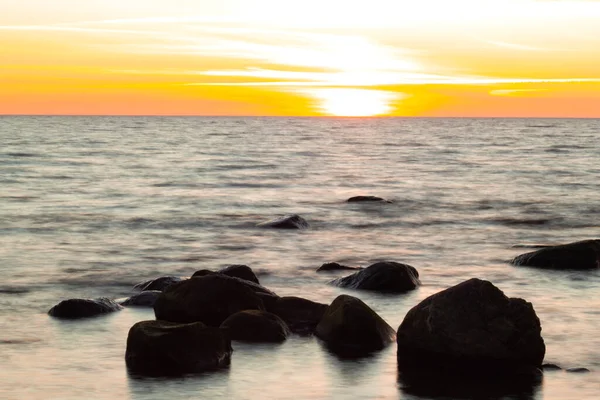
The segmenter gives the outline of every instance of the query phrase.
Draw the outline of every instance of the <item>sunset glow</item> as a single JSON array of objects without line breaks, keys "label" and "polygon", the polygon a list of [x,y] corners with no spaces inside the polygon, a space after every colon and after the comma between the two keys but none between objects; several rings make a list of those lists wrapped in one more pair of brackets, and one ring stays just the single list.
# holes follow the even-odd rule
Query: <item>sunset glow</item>
[{"label": "sunset glow", "polygon": [[179,0],[144,2],[139,0],[94,2],[23,0],[0,4],[0,114],[113,114],[210,115],[463,116],[600,117],[600,2],[586,1],[483,0],[450,2],[427,0],[420,2],[374,0],[369,3],[333,0],[325,1],[306,0],[297,4],[272,0],[209,0],[198,2]]}]

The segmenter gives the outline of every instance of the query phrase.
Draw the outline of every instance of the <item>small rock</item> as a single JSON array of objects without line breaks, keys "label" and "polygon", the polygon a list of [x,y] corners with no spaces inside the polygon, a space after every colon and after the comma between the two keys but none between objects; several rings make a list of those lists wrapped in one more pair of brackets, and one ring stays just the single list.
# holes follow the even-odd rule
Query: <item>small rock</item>
[{"label": "small rock", "polygon": [[251,268],[245,265],[240,265],[234,264],[236,265],[230,265],[217,272],[225,275],[242,279],[259,284],[260,283],[257,277]]},{"label": "small rock", "polygon": [[220,329],[208,327],[199,322],[184,324],[153,320],[137,322],[129,331],[125,358],[127,367],[131,373],[148,376],[175,376],[184,374],[201,372],[229,366],[232,350],[230,341]]},{"label": "small rock", "polygon": [[227,332],[229,339],[250,342],[273,342],[277,343],[285,341],[290,332],[285,322],[276,315],[268,312],[256,310],[245,310],[232,315],[221,324],[220,328]]},{"label": "small rock", "polygon": [[326,310],[321,320],[316,328],[315,335],[324,341],[329,349],[337,354],[345,356],[359,356],[383,349],[395,339],[395,331],[382,318],[363,302],[359,299],[348,295],[339,295]]},{"label": "small rock", "polygon": [[339,264],[340,263],[333,262],[331,263],[325,263],[320,266],[316,271],[317,272],[326,272],[342,270],[361,270],[362,268],[351,267]]},{"label": "small rock", "polygon": [[577,368],[570,368],[566,370],[566,372],[573,373],[586,373],[591,372],[590,370],[586,368],[579,367]]},{"label": "small rock", "polygon": [[347,202],[384,202],[391,203],[391,201],[385,199],[380,197],[374,196],[355,196],[348,199]]},{"label": "small rock", "polygon": [[600,268],[600,240],[586,240],[562,245],[545,247],[533,252],[523,254],[518,256],[511,261],[511,264],[518,266],[525,266],[549,269],[576,270],[587,270]]},{"label": "small rock", "polygon": [[97,299],[70,299],[62,301],[53,307],[48,312],[48,314],[53,317],[65,319],[75,319],[91,317],[116,311],[121,310],[122,306],[110,299],[106,298],[99,298]]},{"label": "small rock", "polygon": [[123,306],[132,306],[153,307],[158,297],[162,292],[157,290],[149,290],[147,291],[143,291],[132,296],[119,303]]},{"label": "small rock", "polygon": [[552,371],[561,370],[563,369],[559,366],[555,364],[546,363],[548,364],[542,364],[541,369],[544,371]]},{"label": "small rock", "polygon": [[309,227],[308,222],[303,218],[296,214],[291,215],[287,215],[276,219],[261,223],[257,226],[261,227],[281,229],[305,229]]},{"label": "small rock", "polygon": [[168,287],[173,284],[181,281],[182,279],[178,277],[172,276],[165,276],[149,280],[138,284],[134,286],[134,289],[142,291],[154,290],[163,291]]},{"label": "small rock", "polygon": [[410,265],[387,261],[388,262],[379,262],[349,276],[337,279],[331,282],[333,285],[344,288],[392,293],[403,293],[414,289],[420,286],[419,275],[416,269]]}]

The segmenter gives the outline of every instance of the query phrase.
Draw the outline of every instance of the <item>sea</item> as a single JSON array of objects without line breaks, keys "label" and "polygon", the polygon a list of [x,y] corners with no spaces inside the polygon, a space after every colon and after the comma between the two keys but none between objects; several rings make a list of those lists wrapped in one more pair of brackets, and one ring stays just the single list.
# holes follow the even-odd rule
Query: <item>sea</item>
[{"label": "sea", "polygon": [[[425,399],[409,390],[398,380],[395,344],[369,357],[345,360],[331,353],[314,337],[292,336],[281,345],[256,345],[236,342],[229,369],[169,379],[145,379],[128,375],[124,359],[128,329],[137,321],[154,319],[153,309],[131,307],[106,316],[72,321],[56,320],[46,314],[51,307],[67,298],[128,297],[136,283],[164,275],[187,277],[201,269],[215,270],[230,264],[246,264],[255,270],[262,284],[278,294],[297,296],[328,304],[341,293],[359,297],[396,329],[408,311],[426,297],[473,277],[489,280],[511,297],[521,297],[532,303],[541,322],[547,361],[565,369],[545,372],[542,382],[522,392],[477,397],[543,400],[600,398],[600,271],[551,271],[511,266],[508,261],[537,244],[558,244],[600,237],[600,119],[483,119],[359,118],[2,116],[0,124],[0,399]],[[342,273],[321,274],[314,271],[326,261],[364,267],[381,260],[403,262],[418,269],[423,286],[407,294],[391,295],[341,289],[327,284]],[[285,231],[256,227],[259,223],[288,214],[299,214],[311,224],[309,230]],[[392,203],[346,203],[349,196],[379,195]],[[589,373],[569,373],[565,368],[589,368]]]}]

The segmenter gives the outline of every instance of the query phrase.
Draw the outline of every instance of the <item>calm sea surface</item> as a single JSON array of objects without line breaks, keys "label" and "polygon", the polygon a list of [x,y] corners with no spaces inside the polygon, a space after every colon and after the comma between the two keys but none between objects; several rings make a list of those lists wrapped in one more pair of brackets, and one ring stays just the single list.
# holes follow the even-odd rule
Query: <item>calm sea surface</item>
[{"label": "calm sea surface", "polygon": [[[356,361],[340,360],[312,338],[292,337],[282,345],[235,345],[229,370],[172,380],[133,379],[126,372],[124,358],[127,330],[137,321],[154,318],[152,309],[129,308],[108,316],[71,322],[50,319],[45,312],[62,299],[78,297],[127,297],[137,282],[162,275],[189,276],[198,269],[216,269],[231,263],[245,263],[258,272],[262,283],[280,295],[297,295],[328,304],[341,292],[360,297],[396,329],[409,309],[429,295],[474,276],[492,281],[508,295],[531,301],[541,321],[547,348],[546,361],[566,367],[588,367],[592,373],[546,372],[543,383],[524,399],[596,399],[600,397],[600,272],[551,272],[510,266],[505,261],[528,250],[513,245],[559,243],[600,237],[600,120],[453,119],[136,118],[124,117],[0,117],[0,399],[419,399],[397,385],[395,344],[371,358]],[[418,269],[424,286],[407,295],[389,296],[338,289],[326,284],[333,276],[313,272],[324,262],[334,261],[363,267],[380,259],[409,263]],[[288,213],[299,213],[311,223],[310,230],[286,232],[256,228],[257,223]],[[343,201],[353,195],[376,195],[393,200],[393,204],[348,204]]]}]

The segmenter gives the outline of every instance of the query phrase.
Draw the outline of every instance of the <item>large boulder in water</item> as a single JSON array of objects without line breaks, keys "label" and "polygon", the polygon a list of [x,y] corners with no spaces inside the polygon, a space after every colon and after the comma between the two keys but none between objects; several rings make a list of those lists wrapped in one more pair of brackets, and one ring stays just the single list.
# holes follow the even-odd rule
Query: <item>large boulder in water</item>
[{"label": "large boulder in water", "polygon": [[238,278],[252,282],[257,284],[261,284],[260,283],[257,277],[251,268],[245,265],[240,265],[236,264],[234,265],[230,265],[226,267],[219,270],[218,272],[225,275]]},{"label": "large boulder in water", "polygon": [[266,304],[268,310],[283,319],[292,332],[299,334],[306,335],[314,333],[316,327],[321,320],[328,306],[325,304],[314,302],[310,300],[298,297],[289,296],[278,298],[272,304]]},{"label": "large boulder in water", "polygon": [[118,303],[123,306],[153,307],[158,297],[162,292],[157,290],[150,290],[146,291],[143,291],[132,296]]},{"label": "large boulder in water", "polygon": [[520,255],[511,261],[512,265],[536,267],[547,269],[582,270],[600,268],[600,240],[596,239],[576,242],[562,245],[545,247],[533,252]]},{"label": "large boulder in water", "polygon": [[217,369],[229,365],[232,351],[230,340],[220,329],[206,326],[199,322],[184,324],[155,320],[138,322],[129,330],[125,358],[127,367],[131,373],[149,376],[171,376]]},{"label": "large boulder in water", "polygon": [[393,293],[400,293],[416,289],[420,284],[418,271],[412,266],[395,262],[387,261],[385,262],[379,262],[351,275],[331,281],[333,285],[345,288]]},{"label": "large boulder in water", "polygon": [[315,335],[324,341],[329,349],[338,354],[346,356],[359,356],[368,354],[382,349],[393,341],[395,337],[395,331],[382,318],[363,302],[359,299],[348,295],[339,295],[326,310],[321,320],[316,328]]},{"label": "large boulder in water", "polygon": [[204,277],[205,276],[212,276],[219,275],[228,277],[235,280],[251,289],[253,291],[258,294],[264,294],[272,296],[277,296],[275,293],[263,286],[252,281],[234,276],[225,275],[220,272],[213,271],[207,270],[200,270],[195,272],[192,276],[192,278]]},{"label": "large boulder in water", "polygon": [[111,299],[105,298],[100,298],[96,299],[70,299],[62,301],[58,304],[51,308],[48,312],[49,315],[57,318],[70,319],[75,319],[91,317],[116,311],[121,310],[123,307]]},{"label": "large boulder in water", "polygon": [[288,215],[275,219],[261,223],[258,226],[260,227],[282,229],[305,229],[309,227],[308,222],[303,218],[296,214]]},{"label": "large boulder in water", "polygon": [[401,372],[428,371],[452,372],[463,371],[490,374],[501,372],[532,370],[541,366],[545,353],[545,345],[541,335],[540,322],[531,304],[522,299],[506,297],[501,291],[490,282],[478,279],[471,279],[462,283],[433,295],[427,298],[409,311],[397,331],[398,356],[398,367]]},{"label": "large boulder in water", "polygon": [[252,283],[216,273],[210,275],[192,278],[169,286],[158,298],[154,306],[155,315],[157,319],[175,322],[186,323],[199,321],[211,326],[218,327],[226,319],[234,313],[245,310],[264,310],[264,303],[249,286]]},{"label": "large boulder in water", "polygon": [[230,339],[249,342],[273,342],[278,343],[286,340],[290,332],[285,322],[280,318],[274,314],[267,312],[256,310],[244,310],[232,315],[221,324],[220,328],[225,331]]},{"label": "large boulder in water", "polygon": [[153,290],[164,291],[168,287],[173,284],[181,281],[182,279],[180,277],[170,276],[164,276],[157,278],[153,279],[142,282],[134,286],[134,289],[142,291],[148,291]]}]

